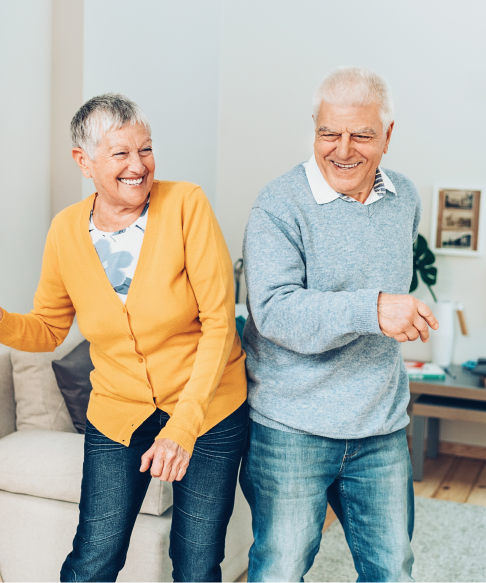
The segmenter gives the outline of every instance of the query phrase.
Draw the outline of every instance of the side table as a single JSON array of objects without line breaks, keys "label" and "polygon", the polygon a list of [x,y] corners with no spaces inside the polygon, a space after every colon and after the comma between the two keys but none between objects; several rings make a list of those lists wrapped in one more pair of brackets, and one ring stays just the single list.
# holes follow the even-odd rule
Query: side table
[{"label": "side table", "polygon": [[486,390],[480,381],[480,377],[457,365],[452,365],[448,368],[455,378],[448,375],[443,381],[433,380],[410,381],[410,393],[420,395],[413,405],[412,466],[414,480],[421,481],[423,477],[424,458],[425,426],[428,419],[427,456],[434,458],[438,456],[440,419],[462,420],[486,423]]}]

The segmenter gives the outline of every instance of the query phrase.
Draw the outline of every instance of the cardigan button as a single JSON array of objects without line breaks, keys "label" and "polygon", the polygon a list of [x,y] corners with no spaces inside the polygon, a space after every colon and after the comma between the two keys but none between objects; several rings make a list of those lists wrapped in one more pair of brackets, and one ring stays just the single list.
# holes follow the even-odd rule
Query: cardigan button
[{"label": "cardigan button", "polygon": [[144,359],[143,358],[139,358],[139,363],[143,363],[144,361]]},{"label": "cardigan button", "polygon": [[130,335],[129,338],[132,342],[134,339],[133,335]]}]

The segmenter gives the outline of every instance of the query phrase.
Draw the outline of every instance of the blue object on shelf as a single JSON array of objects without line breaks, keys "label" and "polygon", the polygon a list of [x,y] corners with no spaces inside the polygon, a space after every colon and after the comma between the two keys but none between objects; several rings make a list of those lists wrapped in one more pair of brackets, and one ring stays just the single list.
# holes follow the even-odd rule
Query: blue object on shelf
[{"label": "blue object on shelf", "polygon": [[242,340],[243,332],[246,320],[243,316],[238,316],[236,319],[236,325],[237,331],[240,337]]},{"label": "blue object on shelf", "polygon": [[462,367],[465,368],[469,370],[473,370],[477,365],[477,360],[468,360],[462,364]]}]

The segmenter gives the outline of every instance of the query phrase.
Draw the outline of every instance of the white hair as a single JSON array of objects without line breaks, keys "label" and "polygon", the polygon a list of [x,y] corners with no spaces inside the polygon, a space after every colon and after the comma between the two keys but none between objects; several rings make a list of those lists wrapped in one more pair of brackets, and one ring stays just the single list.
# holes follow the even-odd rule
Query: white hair
[{"label": "white hair", "polygon": [[323,101],[332,105],[345,107],[356,106],[364,106],[374,103],[378,104],[384,132],[386,132],[394,119],[394,111],[390,88],[384,78],[369,69],[358,67],[339,67],[324,77],[318,85],[313,96],[313,111],[315,123],[317,123],[320,108]]},{"label": "white hair", "polygon": [[70,125],[72,146],[82,148],[93,161],[95,157],[96,150],[107,132],[111,130],[117,130],[128,124],[132,125],[141,124],[151,133],[151,129],[145,114],[138,105],[126,97],[119,94],[109,93],[94,97],[85,103],[77,112],[73,118]]}]

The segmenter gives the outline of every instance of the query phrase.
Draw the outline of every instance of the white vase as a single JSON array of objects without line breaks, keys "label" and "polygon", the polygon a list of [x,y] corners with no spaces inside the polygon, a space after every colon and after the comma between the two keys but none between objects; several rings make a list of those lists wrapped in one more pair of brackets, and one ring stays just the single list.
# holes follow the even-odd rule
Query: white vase
[{"label": "white vase", "polygon": [[438,301],[430,306],[435,316],[439,323],[439,329],[435,331],[430,329],[430,338],[432,353],[432,362],[443,367],[447,367],[451,365],[454,345],[454,318],[456,307],[456,303],[452,301]]}]

